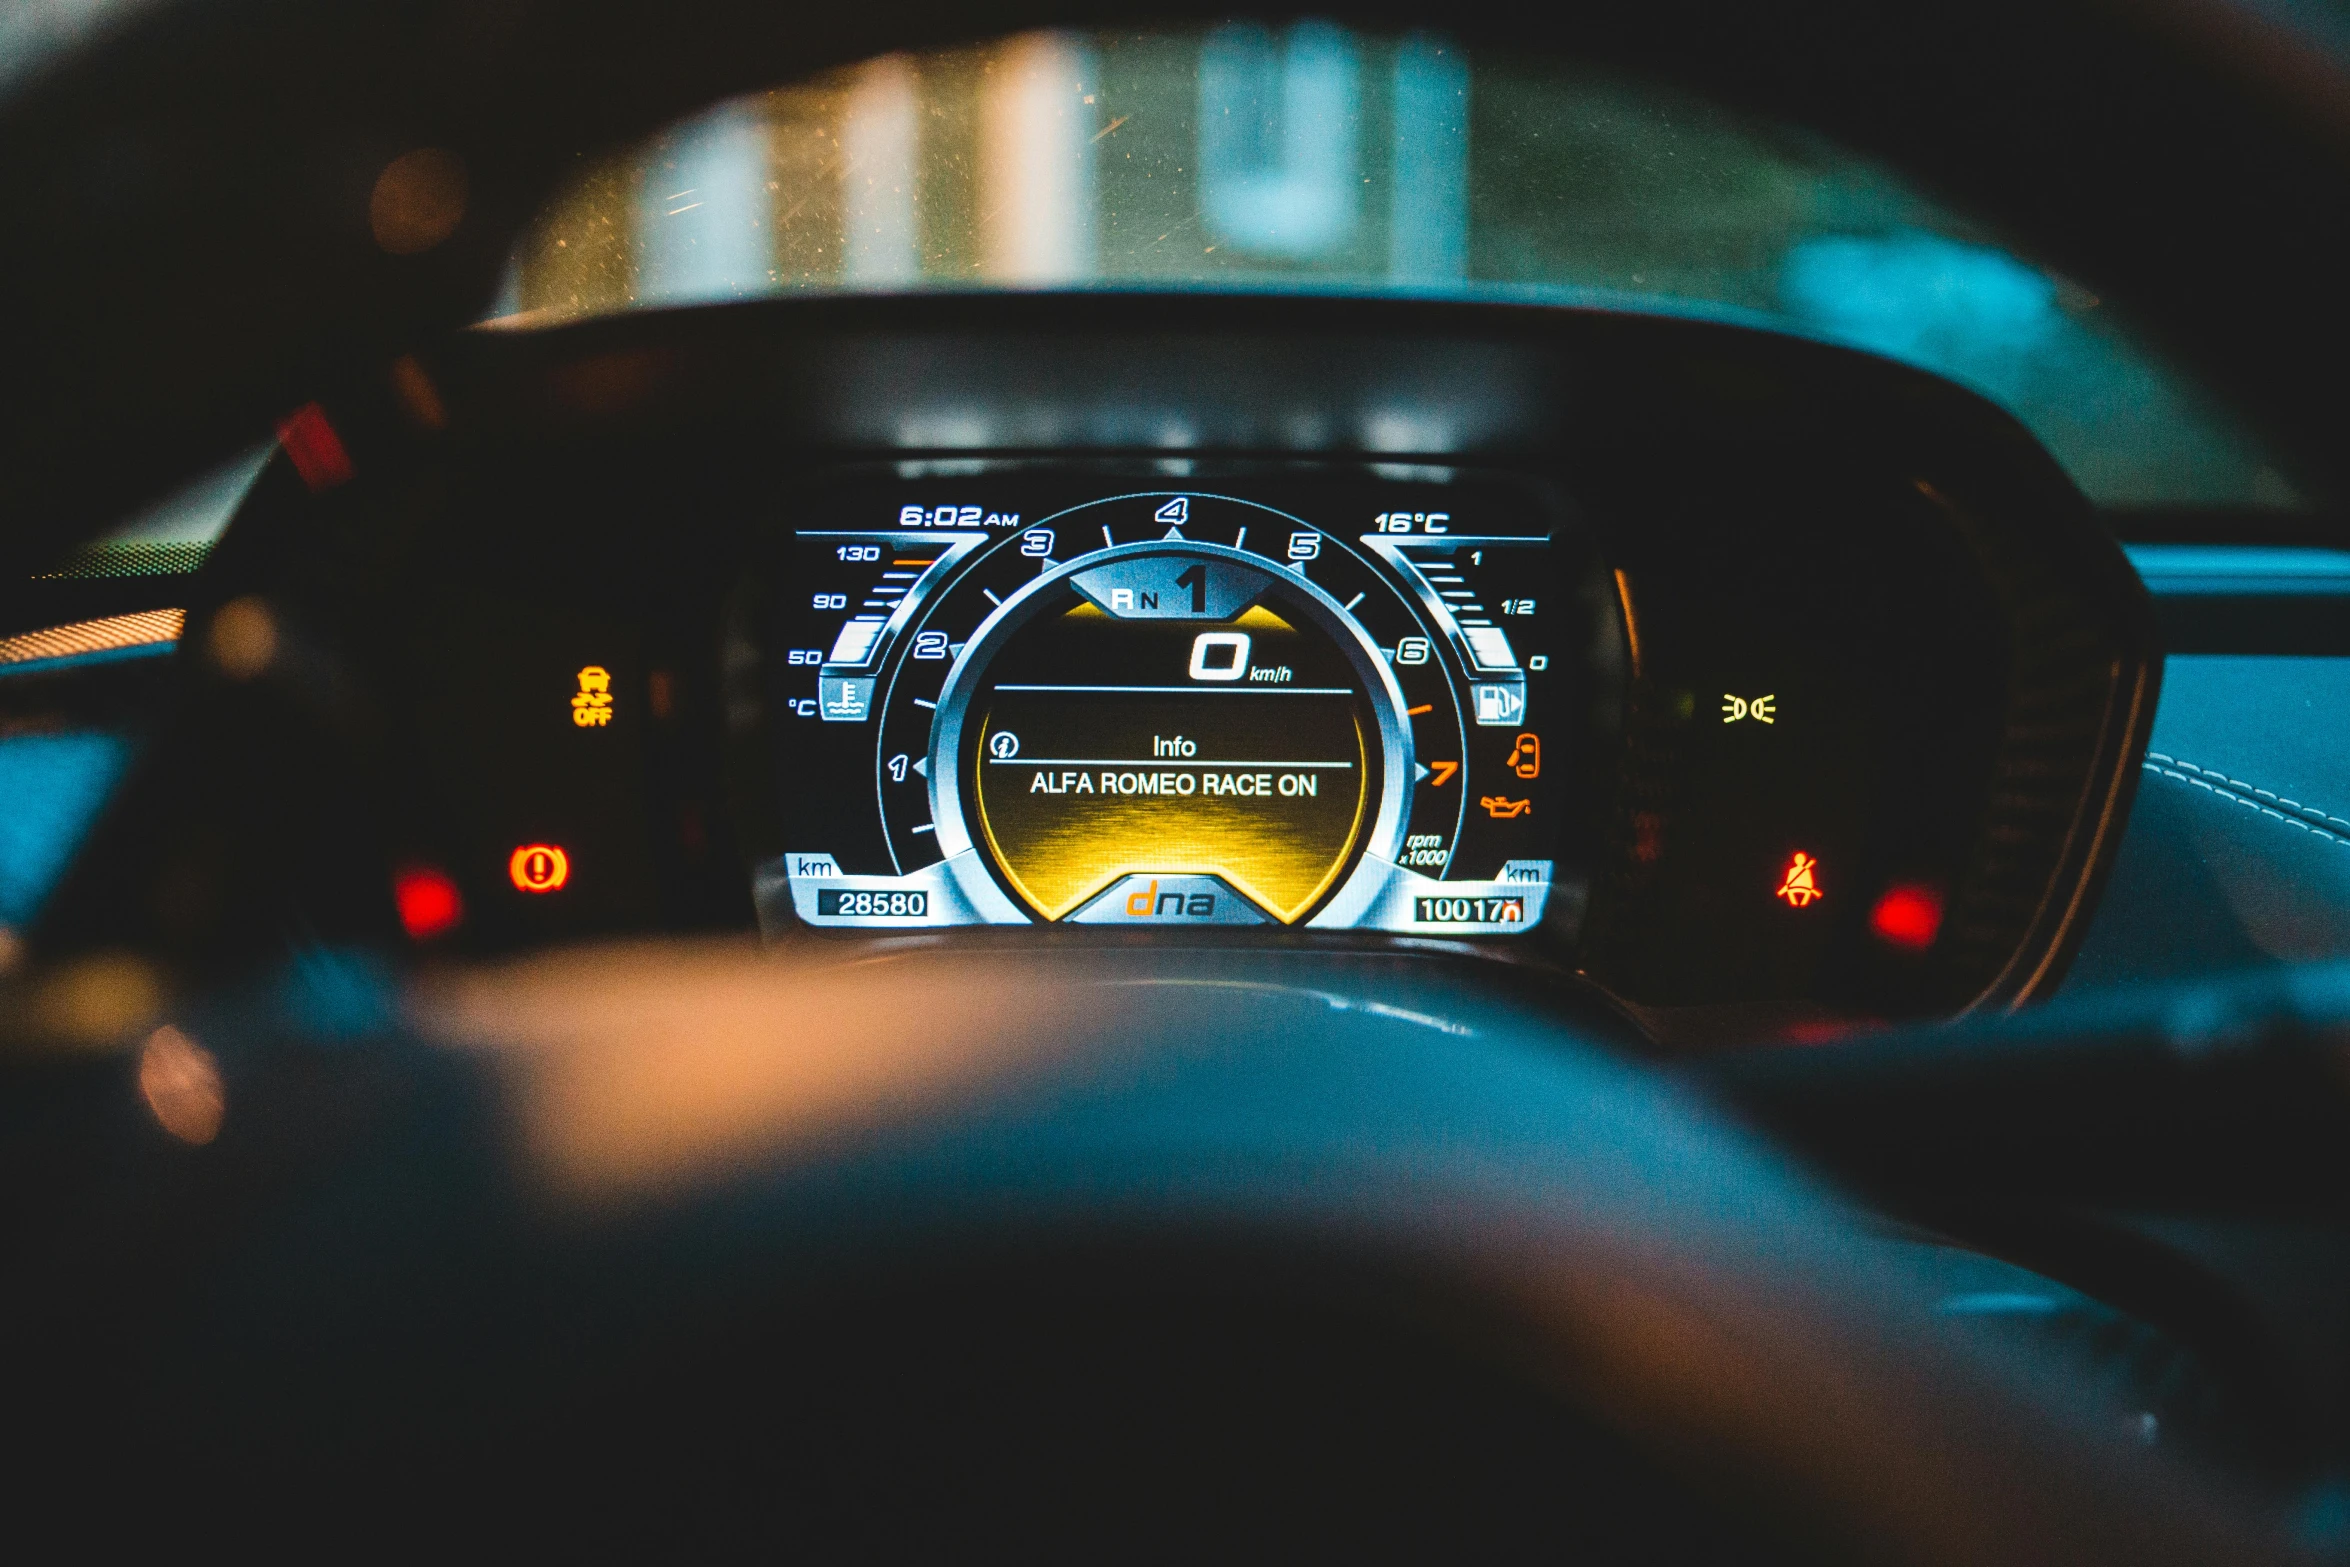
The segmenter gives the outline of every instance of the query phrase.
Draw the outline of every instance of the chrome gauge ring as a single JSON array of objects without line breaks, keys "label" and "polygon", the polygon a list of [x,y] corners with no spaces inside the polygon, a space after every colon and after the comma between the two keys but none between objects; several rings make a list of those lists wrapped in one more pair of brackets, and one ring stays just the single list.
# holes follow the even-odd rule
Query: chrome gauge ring
[{"label": "chrome gauge ring", "polygon": [[1046,571],[995,609],[962,650],[938,699],[926,769],[938,848],[968,894],[984,876],[1040,920],[1296,924],[1329,905],[1345,909],[1354,880],[1381,881],[1400,853],[1412,747],[1404,696],[1380,651],[1334,598],[1306,577],[1222,544],[1169,539],[1103,548]]}]

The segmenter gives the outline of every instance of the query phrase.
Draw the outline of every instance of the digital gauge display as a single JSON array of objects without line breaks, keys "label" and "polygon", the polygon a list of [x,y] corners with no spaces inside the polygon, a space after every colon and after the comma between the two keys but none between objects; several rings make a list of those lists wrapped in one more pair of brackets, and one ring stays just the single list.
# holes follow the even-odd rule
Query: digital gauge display
[{"label": "digital gauge display", "polygon": [[1286,470],[1179,487],[1005,464],[948,479],[906,469],[841,485],[777,533],[762,657],[786,851],[758,872],[761,913],[771,924],[880,928],[989,924],[1354,928],[1461,935],[1522,935],[1581,892],[1570,786],[1591,723],[1598,594],[1553,502],[1533,486],[1420,471],[1409,481]]}]

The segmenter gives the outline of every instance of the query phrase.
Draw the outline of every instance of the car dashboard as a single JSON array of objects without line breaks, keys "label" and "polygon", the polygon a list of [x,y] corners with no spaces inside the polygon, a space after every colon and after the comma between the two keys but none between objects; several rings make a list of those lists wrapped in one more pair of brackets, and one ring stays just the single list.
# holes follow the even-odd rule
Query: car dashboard
[{"label": "car dashboard", "polygon": [[[199,748],[265,710],[334,732],[353,832],[317,825],[297,848],[313,927],[453,954],[631,933],[755,927],[772,941],[1197,942],[1433,950],[1579,976],[1652,1040],[1688,1045],[2015,1004],[2060,978],[2125,815],[2160,675],[2152,614],[2136,576],[2055,464],[2005,415],[1947,382],[1868,356],[1731,323],[1491,306],[1106,294],[770,301],[537,330],[477,329],[303,411],[200,577],[189,630],[208,713],[165,744]],[[168,867],[169,844],[118,848]]]},{"label": "car dashboard", "polygon": [[[10,1000],[19,1030],[117,1027],[79,998],[139,983],[240,997],[258,980],[304,1038],[372,1039],[400,1001],[546,953],[579,977],[761,945],[791,973],[886,973],[935,960],[1217,991],[1278,981],[1460,1041],[1506,1005],[1680,1068],[1872,1200],[1969,1322],[2011,1337],[2055,1336],[2114,1379],[2116,1406],[2162,1442],[2277,1475],[2323,1445],[2301,1404],[2336,1406],[2243,1357],[2292,1333],[2214,1315],[2207,1273],[2245,1296],[2228,1224],[2148,1219],[2113,1196],[2188,1180],[2174,1121],[2237,1114],[2225,1054],[2177,1069],[2169,1043],[2120,1091],[2079,1069],[2107,1045],[2052,1046],[2087,1001],[1980,1024],[2081,975],[2139,977],[2217,918],[2171,861],[2218,830],[2251,877],[2311,836],[2308,786],[2244,810],[2276,770],[2302,686],[2203,649],[2238,646],[2246,585],[2185,546],[2122,546],[2029,433],[1965,389],[1882,359],[1732,322],[1484,305],[1109,294],[800,299],[464,332],[302,408],[206,505],[235,515],[214,545],[98,543],[35,584],[43,628],[0,643],[0,717],[26,757],[83,748],[104,765],[72,857],[27,928],[38,964]],[[2299,1229],[2276,1232],[2282,1294],[2338,1301]],[[2299,577],[2301,615],[2260,614],[2278,653],[2335,624]],[[2267,1179],[2224,1137],[2200,1194]],[[2082,1136],[2132,1093],[2127,1134]],[[2307,867],[2272,877],[2271,902],[2302,895]],[[2310,936],[2281,903],[2256,933]]]}]

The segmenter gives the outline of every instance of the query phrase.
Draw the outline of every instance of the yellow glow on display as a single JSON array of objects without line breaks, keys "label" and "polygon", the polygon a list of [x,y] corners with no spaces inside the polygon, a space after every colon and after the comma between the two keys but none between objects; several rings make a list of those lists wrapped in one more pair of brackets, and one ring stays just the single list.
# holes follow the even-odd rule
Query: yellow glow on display
[{"label": "yellow glow on display", "polygon": [[[1083,603],[1058,616],[1060,624],[1101,643],[1109,669],[1138,637],[1165,637],[1164,652],[1147,655],[1171,680],[1130,689],[1074,686],[997,689],[977,712],[974,803],[982,836],[1016,893],[1047,920],[1063,919],[1129,873],[1216,875],[1284,924],[1305,917],[1349,866],[1372,812],[1371,740],[1351,676],[1337,676],[1336,649],[1260,603],[1224,622],[1181,622],[1146,631]],[[1188,652],[1197,663],[1195,638],[1240,646],[1245,671],[1182,677]],[[1322,672],[1310,681],[1295,676],[1309,667]]]},{"label": "yellow glow on display", "polygon": [[[1204,699],[1175,697],[1152,703],[1140,720],[1167,735],[1215,734],[1217,758],[1236,755],[1265,764],[1244,769],[1126,762],[1111,766],[981,765],[977,799],[987,844],[1022,897],[1047,919],[1060,919],[1130,872],[1218,875],[1285,924],[1299,920],[1326,893],[1349,862],[1363,829],[1371,797],[1365,738],[1347,698],[1263,704],[1246,727],[1211,711]],[[1344,759],[1349,766],[1304,768],[1271,759],[1280,750],[1318,761]],[[1052,736],[1037,712],[1019,715],[1024,734]],[[1276,724],[1289,732],[1277,740],[1263,732]],[[1098,761],[1056,748],[1053,756]],[[1323,710],[1311,715],[1299,710],[1308,702]]]}]

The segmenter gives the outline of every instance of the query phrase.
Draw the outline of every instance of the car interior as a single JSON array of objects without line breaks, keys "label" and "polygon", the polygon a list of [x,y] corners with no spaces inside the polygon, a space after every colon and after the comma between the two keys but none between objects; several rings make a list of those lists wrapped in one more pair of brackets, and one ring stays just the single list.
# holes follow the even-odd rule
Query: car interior
[{"label": "car interior", "polygon": [[2232,1563],[2350,1561],[2350,293],[2350,14],[2331,0],[1756,0],[1551,9],[1383,0],[1295,14],[895,0],[826,16],[726,1],[32,0],[0,20],[0,286],[0,1078],[14,1511],[76,1547],[593,1551],[675,1559],[1379,1557],[1595,1562]]}]

